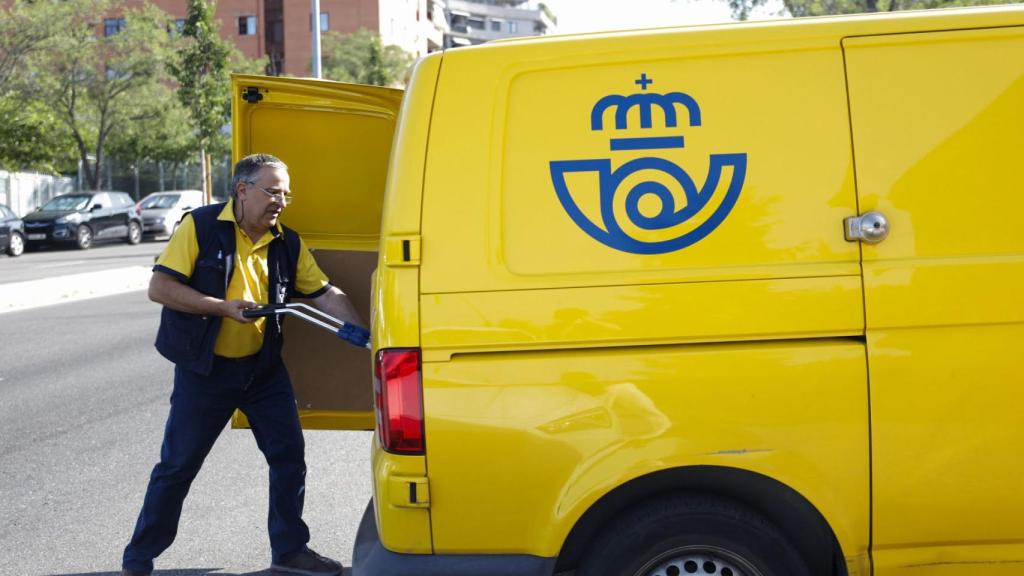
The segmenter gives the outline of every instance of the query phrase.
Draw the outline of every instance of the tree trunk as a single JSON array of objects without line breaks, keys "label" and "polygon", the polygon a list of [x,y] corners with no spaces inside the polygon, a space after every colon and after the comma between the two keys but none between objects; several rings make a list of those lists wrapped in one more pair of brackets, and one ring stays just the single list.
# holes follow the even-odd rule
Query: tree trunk
[{"label": "tree trunk", "polygon": [[164,175],[164,167],[162,161],[158,161],[158,169],[159,187],[161,191],[165,190],[164,182],[165,184]]},{"label": "tree trunk", "polygon": [[137,203],[140,199],[140,170],[139,166],[140,162],[138,159],[133,165],[134,187],[134,198]]}]

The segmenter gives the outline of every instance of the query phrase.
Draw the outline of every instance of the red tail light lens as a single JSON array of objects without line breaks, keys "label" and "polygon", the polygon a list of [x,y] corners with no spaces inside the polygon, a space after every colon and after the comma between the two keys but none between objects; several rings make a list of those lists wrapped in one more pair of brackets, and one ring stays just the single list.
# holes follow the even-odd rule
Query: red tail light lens
[{"label": "red tail light lens", "polygon": [[378,352],[375,365],[375,400],[380,438],[383,448],[388,452],[407,455],[423,454],[425,450],[423,415],[421,370],[421,357],[419,349],[385,349]]}]

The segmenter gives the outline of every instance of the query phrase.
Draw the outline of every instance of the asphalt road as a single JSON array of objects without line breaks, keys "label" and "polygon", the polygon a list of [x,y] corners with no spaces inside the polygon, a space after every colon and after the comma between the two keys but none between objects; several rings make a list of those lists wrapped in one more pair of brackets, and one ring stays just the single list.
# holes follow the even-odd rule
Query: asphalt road
[{"label": "asphalt road", "polygon": [[161,253],[167,241],[145,241],[133,246],[121,242],[97,243],[87,251],[68,246],[50,246],[24,253],[21,257],[14,258],[0,254],[0,283],[18,282],[81,273],[136,266],[152,266],[155,257]]},{"label": "asphalt road", "polygon": [[[158,456],[172,379],[172,365],[158,356],[152,346],[160,310],[141,291],[0,315],[0,575],[118,575],[121,553],[131,533],[149,474]],[[269,548],[266,534],[267,466],[248,431],[227,429],[220,437],[187,498],[176,543],[156,562],[156,575],[195,576],[210,574],[269,575]],[[312,532],[311,548],[349,564],[357,522],[370,496],[369,432],[306,432],[308,474],[305,518]],[[7,275],[12,262],[44,261],[75,266],[81,252],[56,251],[0,260],[0,282],[14,281]],[[152,259],[163,243],[137,246],[97,247],[83,254],[99,257]]]}]

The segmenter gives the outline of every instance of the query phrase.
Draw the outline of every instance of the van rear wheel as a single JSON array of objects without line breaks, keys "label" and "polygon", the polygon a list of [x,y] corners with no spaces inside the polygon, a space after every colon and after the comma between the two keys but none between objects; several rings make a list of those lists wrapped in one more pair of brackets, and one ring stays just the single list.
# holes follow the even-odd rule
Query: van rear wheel
[{"label": "van rear wheel", "polygon": [[745,507],[717,498],[686,496],[675,496],[650,502],[626,513],[618,518],[595,539],[577,571],[577,576],[811,576],[805,564],[783,535],[770,521]]}]

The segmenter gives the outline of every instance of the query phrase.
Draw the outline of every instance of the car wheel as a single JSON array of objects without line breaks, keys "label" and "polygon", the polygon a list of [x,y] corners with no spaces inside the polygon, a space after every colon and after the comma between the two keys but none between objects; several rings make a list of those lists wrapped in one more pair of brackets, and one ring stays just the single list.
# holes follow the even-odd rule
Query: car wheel
[{"label": "car wheel", "polygon": [[13,232],[11,236],[9,244],[6,251],[9,256],[13,257],[17,257],[23,254],[25,250],[25,241],[22,235],[17,232]]},{"label": "car wheel", "polygon": [[756,513],[734,503],[713,498],[678,496],[651,502],[624,514],[598,536],[581,562],[577,576],[669,576],[704,575],[727,576],[810,576],[810,572],[794,548],[770,521]]},{"label": "car wheel", "polygon": [[91,247],[93,240],[93,235],[91,229],[86,225],[80,225],[77,230],[76,235],[76,246],[80,249],[85,250]]},{"label": "car wheel", "polygon": [[133,245],[137,244],[141,241],[142,235],[142,230],[138,223],[130,220],[128,227],[128,231],[126,239],[126,243]]}]

